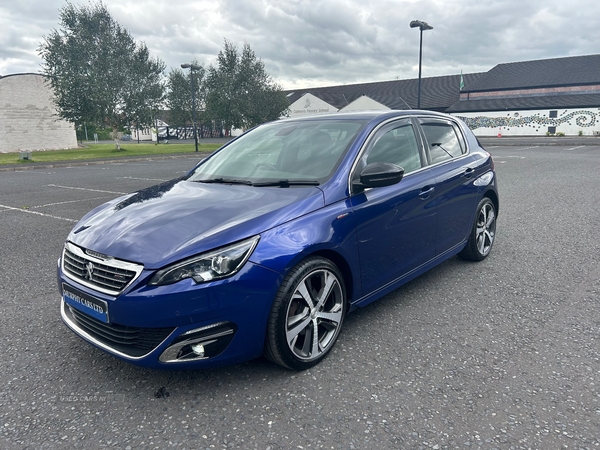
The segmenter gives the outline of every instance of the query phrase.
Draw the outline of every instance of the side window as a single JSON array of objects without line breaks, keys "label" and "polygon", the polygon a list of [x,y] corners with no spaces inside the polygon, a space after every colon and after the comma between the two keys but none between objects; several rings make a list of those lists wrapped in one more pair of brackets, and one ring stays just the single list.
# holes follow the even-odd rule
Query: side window
[{"label": "side window", "polygon": [[422,167],[419,153],[419,149],[412,125],[405,120],[402,124],[398,125],[383,131],[374,141],[363,155],[358,166],[359,170],[374,162],[392,163],[403,168],[406,174]]},{"label": "side window", "polygon": [[431,120],[422,120],[421,125],[427,140],[429,150],[433,164],[452,159],[462,155],[466,151],[462,139],[460,139],[454,126],[450,122]]}]

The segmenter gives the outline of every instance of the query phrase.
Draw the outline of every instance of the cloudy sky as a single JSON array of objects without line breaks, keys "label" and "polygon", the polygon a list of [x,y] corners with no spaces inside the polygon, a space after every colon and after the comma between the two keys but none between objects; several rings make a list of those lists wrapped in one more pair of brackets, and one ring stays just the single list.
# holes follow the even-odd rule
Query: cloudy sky
[{"label": "cloudy sky", "polygon": [[[225,38],[240,47],[246,42],[264,62],[268,72],[285,89],[414,78],[418,75],[419,30],[408,28],[412,19],[427,21],[435,29],[424,32],[423,77],[485,71],[500,63],[600,53],[600,2],[589,0],[180,0],[104,0],[113,17],[130,32],[136,40],[145,42],[153,55],[165,61],[168,70],[194,58],[206,65],[213,64]],[[36,50],[45,35],[59,27],[59,12],[66,0],[3,0],[0,5],[0,75],[40,71],[41,60]],[[72,0],[73,4],[88,4],[87,0]]]}]

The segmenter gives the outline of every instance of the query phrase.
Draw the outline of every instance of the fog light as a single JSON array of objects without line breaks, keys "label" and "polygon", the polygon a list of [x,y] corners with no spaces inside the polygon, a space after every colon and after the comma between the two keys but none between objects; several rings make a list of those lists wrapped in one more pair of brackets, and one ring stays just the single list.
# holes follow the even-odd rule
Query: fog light
[{"label": "fog light", "polygon": [[196,345],[192,345],[191,348],[194,354],[200,357],[204,357],[205,351],[204,346],[201,344],[194,344]]},{"label": "fog light", "polygon": [[228,346],[232,340],[237,330],[237,326],[230,322],[220,322],[211,325],[190,330],[185,332],[177,337],[162,353],[158,360],[163,363],[181,363],[197,361],[216,357],[222,353]]}]

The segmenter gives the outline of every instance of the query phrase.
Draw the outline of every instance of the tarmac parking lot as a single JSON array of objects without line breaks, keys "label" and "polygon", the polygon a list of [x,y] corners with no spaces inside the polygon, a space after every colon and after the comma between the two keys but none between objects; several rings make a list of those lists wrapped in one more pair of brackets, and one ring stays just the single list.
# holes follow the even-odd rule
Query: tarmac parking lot
[{"label": "tarmac parking lot", "polygon": [[349,315],[335,349],[323,363],[305,372],[289,372],[261,358],[241,365],[203,371],[156,371],[139,368],[101,352],[78,338],[61,323],[56,278],[56,262],[70,228],[90,209],[117,196],[183,175],[199,160],[195,157],[43,168],[0,172],[0,362],[0,448],[38,449],[91,448],[342,449],[492,448],[505,449],[600,449],[600,188],[600,145],[539,145],[534,142],[517,146],[487,144],[494,156],[501,198],[496,242],[490,258],[478,264],[452,259],[369,306]]}]

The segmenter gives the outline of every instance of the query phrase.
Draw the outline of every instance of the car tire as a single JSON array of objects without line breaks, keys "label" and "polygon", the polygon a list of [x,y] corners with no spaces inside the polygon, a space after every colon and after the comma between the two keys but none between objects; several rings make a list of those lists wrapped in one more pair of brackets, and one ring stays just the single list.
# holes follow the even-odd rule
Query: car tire
[{"label": "car tire", "polygon": [[463,259],[474,261],[481,261],[489,255],[495,239],[496,227],[496,209],[492,201],[485,196],[479,203],[476,210],[477,212],[469,238],[465,248],[457,255]]},{"label": "car tire", "polygon": [[310,257],[291,270],[284,280],[277,294],[269,316],[265,348],[265,356],[275,363],[292,370],[305,370],[319,363],[332,349],[339,335],[348,308],[344,280],[337,266],[327,259],[319,257]]}]

